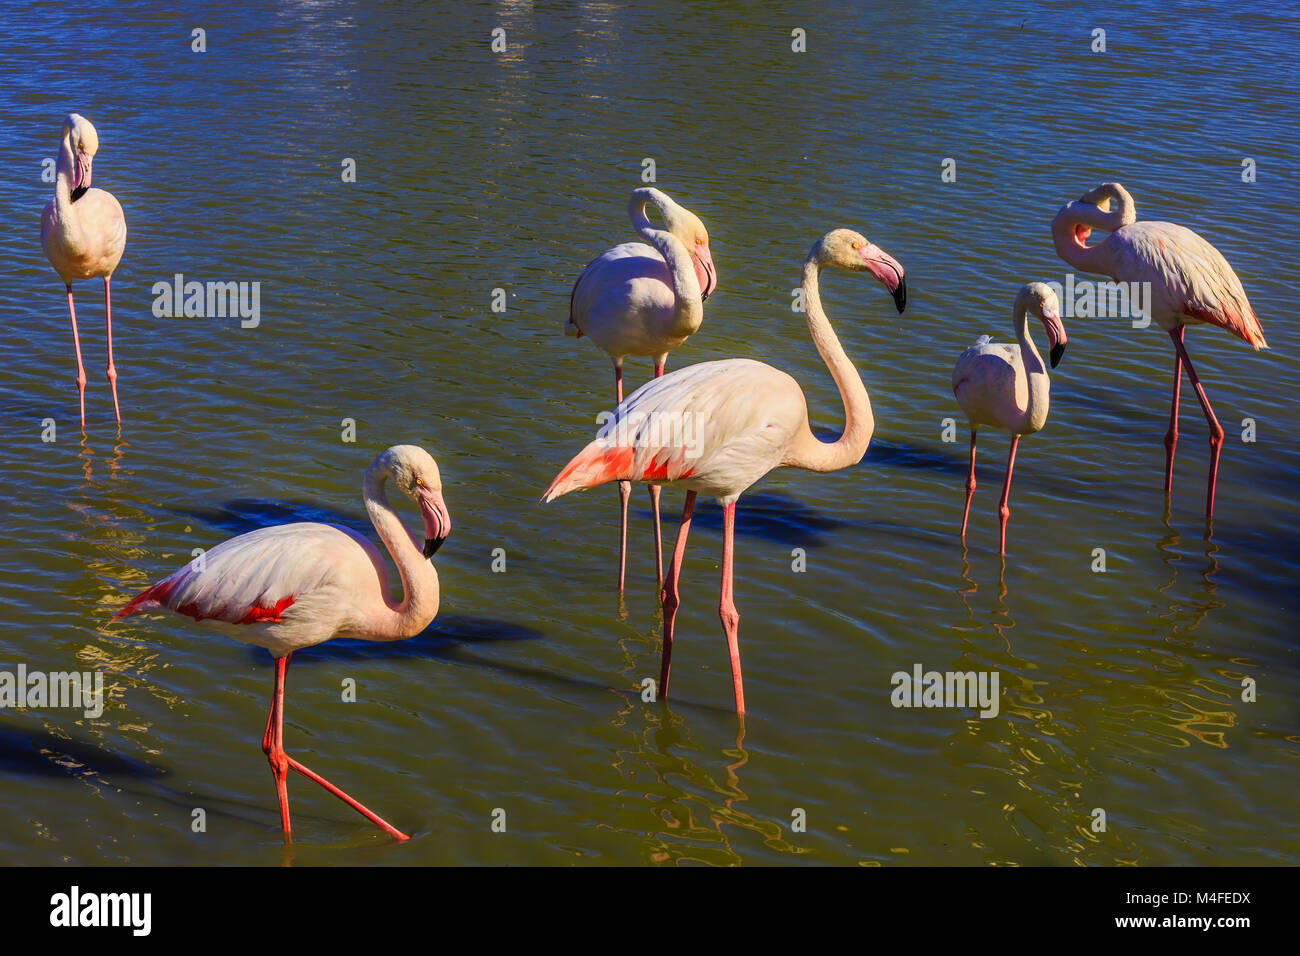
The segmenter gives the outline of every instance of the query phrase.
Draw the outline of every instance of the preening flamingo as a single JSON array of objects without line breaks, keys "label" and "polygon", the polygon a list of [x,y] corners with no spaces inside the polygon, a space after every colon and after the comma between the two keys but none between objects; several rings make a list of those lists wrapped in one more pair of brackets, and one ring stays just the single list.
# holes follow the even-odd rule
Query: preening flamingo
[{"label": "preening flamingo", "polygon": [[[263,741],[276,785],[286,843],[291,833],[287,793],[287,770],[292,768],[335,795],[399,841],[408,837],[351,797],[285,753],[282,738],[285,676],[291,653],[340,636],[386,642],[406,639],[421,634],[438,612],[440,591],[438,575],[430,560],[452,528],[437,465],[428,453],[414,445],[395,445],[380,454],[364,473],[363,488],[366,510],[395,563],[405,592],[401,604],[392,602],[383,558],[371,542],[352,530],[328,524],[305,522],[262,528],[225,541],[132,599],[113,620],[163,607],[219,628],[241,642],[268,648],[275,660],[274,692]],[[390,481],[418,505],[424,524],[423,548],[409,532],[388,502],[384,484]]]},{"label": "preening flamingo", "polygon": [[112,340],[110,280],[123,254],[126,237],[126,224],[121,206],[112,194],[91,186],[92,162],[98,148],[97,132],[91,122],[73,112],[65,118],[57,165],[54,197],[44,208],[41,237],[46,256],[65,284],[77,363],[77,377],[82,431],[85,427],[84,395],[86,383],[73,300],[72,282],[102,276],[104,283],[107,353],[106,375],[111,387],[118,426],[121,421],[116,388],[117,374],[113,359]]},{"label": "preening flamingo", "polygon": [[[1133,200],[1122,184],[1103,183],[1061,209],[1052,223],[1053,240],[1058,255],[1075,269],[1104,274],[1116,280],[1150,284],[1150,319],[1171,336],[1175,350],[1174,385],[1169,427],[1166,437],[1165,495],[1168,501],[1172,486],[1172,468],[1178,433],[1178,419],[1182,369],[1184,365],[1210,429],[1211,455],[1206,504],[1206,519],[1212,519],[1218,464],[1224,435],[1184,346],[1186,322],[1206,323],[1228,330],[1258,350],[1268,346],[1239,279],[1223,255],[1198,234],[1182,226],[1165,222],[1137,222]],[[1090,247],[1085,242],[1094,228],[1111,232],[1104,240]],[[1110,211],[1111,199],[1116,201],[1116,210]]]},{"label": "preening flamingo", "polygon": [[1000,552],[1005,553],[1006,528],[1009,515],[1009,492],[1019,437],[1039,432],[1045,423],[1049,408],[1049,376],[1029,331],[1028,312],[1032,311],[1042,322],[1047,332],[1051,367],[1057,367],[1067,343],[1057,295],[1048,285],[1037,282],[1023,285],[1017,296],[1013,312],[1017,344],[996,344],[985,334],[959,356],[952,377],[954,394],[970,422],[970,465],[961,533],[964,542],[975,481],[976,434],[979,425],[1005,428],[1011,433],[1011,441],[999,513],[1000,517]]},{"label": "preening flamingo", "polygon": [[[677,347],[700,327],[703,317],[702,303],[718,285],[707,233],[700,219],[655,187],[634,189],[627,209],[633,228],[647,243],[625,243],[612,248],[589,263],[573,287],[566,335],[588,336],[613,358],[617,403],[623,402],[622,367],[626,356],[652,356],[655,377],[662,376],[669,351]],[[626,564],[626,543],[630,482],[620,482],[621,515],[618,590],[623,593]],[[649,486],[654,521],[657,585],[662,583],[662,551],[658,485]],[[646,215],[646,205],[652,203],[660,210],[665,228],[655,228]]]},{"label": "preening flamingo", "polygon": [[697,493],[716,496],[724,508],[720,616],[729,647],[736,712],[745,712],[738,638],[738,614],[732,597],[735,502],[744,491],[774,468],[787,466],[828,473],[858,463],[864,455],[875,427],[870,402],[862,380],[841,346],[822,307],[818,291],[820,274],[825,265],[871,273],[891,292],[899,312],[906,306],[904,270],[896,260],[852,230],[838,229],[828,233],[814,245],[803,267],[802,286],[809,331],[841,394],[846,414],[846,429],[836,442],[824,443],[812,435],[804,393],[793,377],[767,364],[747,359],[714,361],[689,366],[644,384],[621,403],[595,439],[565,466],[544,494],[545,502],[572,491],[617,480],[655,482],[687,489],[681,525],[662,593],[664,615],[662,659],[658,695],[667,696],[675,615],[679,605],[678,580]]}]

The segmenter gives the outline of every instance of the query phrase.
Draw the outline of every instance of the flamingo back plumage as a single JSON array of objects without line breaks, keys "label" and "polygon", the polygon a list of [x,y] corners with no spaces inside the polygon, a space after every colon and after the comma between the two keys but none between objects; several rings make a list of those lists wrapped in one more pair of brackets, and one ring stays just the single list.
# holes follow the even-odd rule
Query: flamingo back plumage
[{"label": "flamingo back plumage", "polygon": [[672,274],[662,255],[651,245],[633,242],[613,247],[591,261],[580,275],[571,292],[570,317],[565,326],[566,335],[585,335],[613,357],[661,355],[679,346],[698,328],[703,310],[678,315],[678,301],[672,285]]},{"label": "flamingo back plumage", "polygon": [[544,495],[545,502],[572,491],[621,480],[670,484],[677,483],[720,498],[734,497],[781,462],[792,435],[807,425],[807,412],[801,389],[788,375],[768,365],[748,359],[732,359],[691,365],[644,384],[621,403],[593,440],[561,470]]},{"label": "flamingo back plumage", "polygon": [[[258,529],[223,542],[134,597],[113,620],[164,608],[204,623],[235,626],[226,630],[242,641],[274,648],[306,646],[329,638],[346,623],[350,581],[359,580],[369,566],[386,590],[386,577],[381,556],[369,541],[349,529],[318,523],[295,523]],[[275,635],[266,631],[289,628]]]},{"label": "flamingo back plumage", "polygon": [[1153,317],[1159,324],[1162,312],[1167,316],[1181,316],[1222,328],[1241,338],[1257,350],[1268,347],[1259,321],[1248,300],[1240,279],[1222,254],[1200,235],[1180,225],[1164,222],[1139,222],[1120,228],[1106,241],[1114,244],[1115,277],[1125,281],[1151,282]]}]

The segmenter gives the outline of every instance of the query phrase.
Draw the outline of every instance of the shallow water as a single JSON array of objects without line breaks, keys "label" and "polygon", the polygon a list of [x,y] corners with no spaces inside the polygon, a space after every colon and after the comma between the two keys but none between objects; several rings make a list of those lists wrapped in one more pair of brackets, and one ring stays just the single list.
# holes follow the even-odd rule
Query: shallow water
[{"label": "shallow water", "polygon": [[[1297,664],[1290,621],[1297,581],[1294,482],[1300,463],[1294,297],[1295,10],[1141,3],[1106,17],[1082,2],[994,13],[979,5],[640,5],[578,4],[562,13],[526,4],[422,6],[328,3],[214,4],[180,18],[136,2],[95,20],[93,43],[67,44],[83,14],[40,2],[5,18],[0,248],[10,264],[0,328],[4,532],[0,668],[102,670],[111,698],[96,720],[68,710],[0,710],[0,763],[9,811],[0,821],[0,860],[11,863],[405,863],[1264,864],[1297,862]],[[630,235],[623,206],[650,156],[660,185],[707,222],[721,282],[700,332],[670,358],[670,367],[741,354],[777,364],[803,383],[815,426],[833,438],[843,421],[838,396],[789,300],[809,244],[834,225],[857,227],[907,266],[910,300],[902,317],[875,283],[837,274],[822,283],[827,309],[872,394],[877,433],[863,464],[837,474],[775,473],[740,501],[735,586],[750,714],[738,734],[717,610],[721,510],[702,501],[687,554],[671,704],[641,702],[638,682],[658,672],[659,625],[645,493],[636,491],[626,608],[613,595],[617,493],[610,487],[539,506],[540,493],[612,402],[610,363],[592,344],[562,337],[571,282],[586,261]],[[293,754],[415,836],[399,847],[307,781],[290,782],[297,843],[286,851],[260,742],[271,681],[270,657],[175,617],[108,623],[131,594],[232,533],[303,516],[366,527],[359,472],[387,444],[417,441],[438,457],[456,530],[437,558],[444,608],[425,635],[397,645],[340,641],[296,655],[289,672],[286,743]],[[1172,352],[1163,334],[1113,319],[1073,319],[1046,430],[1020,443],[1005,574],[996,554],[996,501],[1008,439],[985,433],[968,552],[959,544],[966,444],[943,441],[953,360],[980,333],[1010,337],[1010,305],[1022,281],[1065,278],[1047,228],[1058,206],[1107,178],[1130,187],[1141,217],[1183,222],[1214,242],[1238,270],[1273,348],[1257,354],[1218,330],[1191,330],[1187,345],[1227,431],[1212,539],[1204,537],[1205,426],[1187,389],[1170,517],[1160,491]],[[124,427],[116,436],[103,370],[102,297],[93,282],[76,289],[88,373],[87,436],[81,440],[62,288],[40,251],[41,160],[56,155],[60,117],[74,109],[99,127],[95,182],[122,201],[131,234],[112,286]],[[999,672],[1001,714],[892,708],[890,674],[924,668]],[[180,272],[190,279],[261,282],[261,320],[154,318],[152,284]],[[667,541],[683,495],[665,491]],[[190,52],[191,28],[206,29],[207,53]],[[792,28],[807,30],[808,52],[790,52]],[[1093,28],[1107,29],[1107,53],[1090,52]],[[1241,182],[1242,158],[1258,162],[1258,182]],[[507,53],[490,51],[492,28],[506,30]],[[343,159],[356,159],[357,182],[340,182]]]}]

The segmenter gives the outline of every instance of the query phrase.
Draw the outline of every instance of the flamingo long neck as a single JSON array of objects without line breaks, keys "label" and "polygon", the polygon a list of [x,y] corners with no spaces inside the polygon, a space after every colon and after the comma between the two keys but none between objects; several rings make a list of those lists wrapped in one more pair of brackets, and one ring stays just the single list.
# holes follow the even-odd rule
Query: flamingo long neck
[{"label": "flamingo long neck", "polygon": [[859,462],[865,454],[874,431],[874,416],[867,391],[855,367],[844,351],[822,307],[819,292],[819,279],[823,264],[815,258],[811,258],[804,264],[802,285],[808,328],[813,341],[839,389],[844,406],[846,421],[845,429],[840,438],[833,442],[822,442],[807,430],[793,442],[783,464],[819,472],[835,471]]},{"label": "flamingo long neck", "polygon": [[78,224],[78,219],[72,197],[72,186],[75,170],[75,160],[69,134],[65,133],[62,140],[56,166],[55,195],[55,207],[57,218],[65,230],[74,229]]},{"label": "flamingo long neck", "polygon": [[438,575],[431,562],[424,558],[420,547],[389,503],[384,486],[388,478],[387,471],[372,469],[366,471],[363,487],[366,509],[377,532],[397,567],[403,588],[403,601],[395,605],[388,594],[382,595],[385,607],[374,614],[361,638],[377,641],[402,640],[419,634],[438,611],[440,593]]},{"label": "flamingo long neck", "polygon": [[1026,373],[1028,389],[1027,402],[1021,426],[1017,430],[1021,435],[1039,431],[1046,420],[1049,408],[1050,377],[1030,332],[1027,302],[1018,299],[1015,309],[1015,326],[1023,367]]},{"label": "flamingo long neck", "polygon": [[655,227],[646,214],[646,205],[653,202],[663,214],[673,201],[657,189],[641,188],[634,191],[628,207],[629,218],[635,231],[662,255],[669,269],[675,301],[672,334],[687,336],[697,331],[703,321],[703,303],[701,289],[690,251],[683,242],[667,230]]},{"label": "flamingo long neck", "polygon": [[[1076,225],[1082,225],[1109,233],[1136,221],[1135,205],[1130,194],[1119,184],[1109,182],[1088,195],[1098,200],[1098,204],[1083,200],[1071,202],[1061,209],[1052,223],[1053,242],[1058,255],[1071,266],[1081,271],[1105,274],[1114,277],[1113,264],[1113,251],[1109,243],[1103,240],[1090,247],[1078,239],[1075,233]],[[1109,210],[1111,198],[1116,200],[1115,211]]]}]

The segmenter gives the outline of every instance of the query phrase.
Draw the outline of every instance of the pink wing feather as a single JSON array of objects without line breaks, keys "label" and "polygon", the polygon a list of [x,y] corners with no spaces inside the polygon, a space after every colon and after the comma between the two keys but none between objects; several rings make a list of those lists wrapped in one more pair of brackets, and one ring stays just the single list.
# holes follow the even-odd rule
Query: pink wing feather
[{"label": "pink wing feather", "polygon": [[1151,282],[1155,308],[1217,326],[1233,333],[1257,349],[1268,348],[1261,326],[1232,267],[1216,248],[1195,232],[1176,224],[1164,222],[1138,222],[1117,230],[1111,237],[1116,243],[1114,276],[1125,281],[1146,281]]},{"label": "pink wing feather", "polygon": [[806,407],[797,384],[788,375],[763,363],[745,359],[698,363],[649,381],[624,400],[592,441],[561,470],[544,495],[545,502],[572,491],[623,479],[664,484],[680,481],[716,494],[737,494],[780,462],[790,435],[806,420]]},{"label": "pink wing feather", "polygon": [[360,544],[384,581],[383,563],[373,545],[348,529],[317,523],[296,523],[259,529],[222,542],[203,555],[133,598],[116,616],[115,620],[162,607],[201,621],[208,620],[237,625],[281,622],[289,609],[303,597],[333,580],[344,550]]}]

